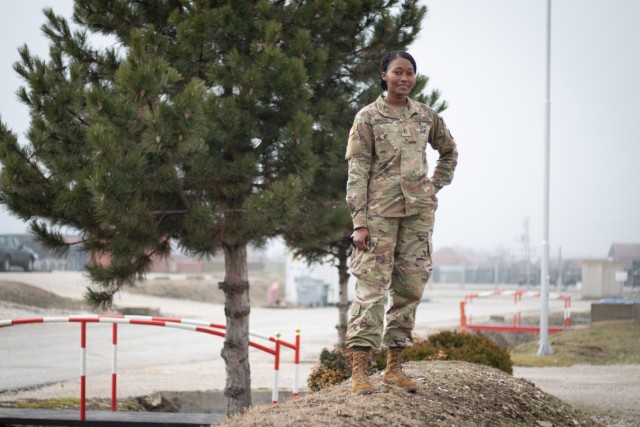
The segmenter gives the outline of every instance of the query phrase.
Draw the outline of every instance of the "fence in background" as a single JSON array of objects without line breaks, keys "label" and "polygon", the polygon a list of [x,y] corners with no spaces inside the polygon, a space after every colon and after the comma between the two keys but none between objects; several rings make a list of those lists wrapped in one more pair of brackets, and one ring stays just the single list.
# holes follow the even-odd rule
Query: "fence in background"
[{"label": "fence in background", "polygon": [[[466,295],[460,303],[460,329],[463,333],[470,330],[509,332],[536,333],[540,332],[540,326],[522,325],[522,308],[521,303],[523,297],[533,297],[540,298],[541,292],[523,291],[487,291],[473,293]],[[504,297],[505,296],[512,296],[514,308],[513,321],[512,325],[478,324],[473,324],[473,303],[476,298]],[[549,326],[549,332],[554,333],[560,332],[570,327],[571,317],[571,296],[549,293],[549,301],[558,301],[562,302],[564,307],[563,314],[563,326]]]},{"label": "fence in background", "polygon": [[[0,320],[0,328],[28,324],[51,323],[81,323],[80,348],[81,357],[80,366],[80,420],[84,421],[86,417],[86,327],[87,323],[112,323],[112,359],[111,410],[116,412],[117,404],[117,358],[118,324],[126,324],[167,327],[203,333],[225,338],[226,334],[221,331],[226,329],[225,325],[198,320],[128,315],[100,314],[102,315],[84,315],[60,317],[47,317]],[[280,339],[280,332],[273,336],[269,336],[253,332],[249,332],[250,337],[256,337],[274,344],[272,348],[249,340],[250,346],[274,356],[274,376],[272,394],[272,401],[275,405],[278,401],[280,353],[282,346],[294,350],[294,376],[292,390],[292,398],[298,398],[298,392],[300,343],[300,330],[296,329],[295,343],[288,342]]]}]

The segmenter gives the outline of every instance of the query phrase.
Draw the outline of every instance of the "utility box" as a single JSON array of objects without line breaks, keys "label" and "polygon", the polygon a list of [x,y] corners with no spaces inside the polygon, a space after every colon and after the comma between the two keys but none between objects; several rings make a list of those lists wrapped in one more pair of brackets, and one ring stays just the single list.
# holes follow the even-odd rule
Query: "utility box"
[{"label": "utility box", "polygon": [[323,307],[328,305],[327,300],[327,294],[329,285],[319,279],[307,276],[299,276],[295,278],[297,294],[297,304],[307,307]]},{"label": "utility box", "polygon": [[617,280],[617,273],[624,270],[623,263],[618,261],[604,260],[582,260],[582,299],[591,299],[613,297],[622,297],[624,282]]},{"label": "utility box", "polygon": [[[290,255],[286,257],[285,264],[285,284],[284,301],[288,304],[306,306],[323,306],[335,304],[340,301],[339,272],[334,263],[329,257],[325,263],[307,263],[306,260],[294,257]],[[347,290],[348,301],[353,301],[355,294],[355,284],[356,280],[354,276],[350,274]],[[318,279],[316,281],[307,279]]]},{"label": "utility box", "polygon": [[591,321],[593,322],[611,320],[635,320],[635,322],[640,323],[640,299],[624,298],[611,298],[602,300],[598,303],[591,303]]}]

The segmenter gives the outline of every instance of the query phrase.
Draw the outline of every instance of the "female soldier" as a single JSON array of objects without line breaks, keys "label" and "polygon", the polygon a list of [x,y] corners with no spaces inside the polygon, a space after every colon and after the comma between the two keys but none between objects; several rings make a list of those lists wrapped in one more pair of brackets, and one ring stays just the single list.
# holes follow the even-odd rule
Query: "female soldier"
[{"label": "female soldier", "polygon": [[[429,106],[413,101],[408,97],[415,83],[417,67],[414,58],[406,52],[390,52],[381,61],[381,87],[386,93],[357,113],[349,135],[346,157],[349,167],[346,199],[351,211],[354,230],[352,237],[355,248],[351,261],[351,271],[357,278],[355,298],[351,307],[346,342],[353,354],[352,391],[363,394],[374,391],[368,379],[369,350],[383,344],[389,348],[387,364],[382,380],[414,393],[417,385],[403,373],[401,366],[404,348],[411,347],[416,308],[422,297],[424,287],[431,274],[431,239],[437,202],[436,193],[452,181],[458,155],[455,142],[442,119]],[[433,176],[429,179],[426,157],[427,142],[440,154]],[[386,313],[386,324],[383,332],[384,312],[384,295],[388,290],[390,306]]]}]

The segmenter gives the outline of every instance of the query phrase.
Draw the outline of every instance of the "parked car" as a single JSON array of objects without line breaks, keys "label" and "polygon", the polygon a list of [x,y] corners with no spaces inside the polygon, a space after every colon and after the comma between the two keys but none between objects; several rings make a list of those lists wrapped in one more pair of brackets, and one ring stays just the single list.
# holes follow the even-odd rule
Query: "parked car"
[{"label": "parked car", "polygon": [[17,266],[23,268],[24,271],[33,271],[38,256],[33,250],[21,243],[13,236],[0,235],[0,271],[10,271],[12,266]]}]

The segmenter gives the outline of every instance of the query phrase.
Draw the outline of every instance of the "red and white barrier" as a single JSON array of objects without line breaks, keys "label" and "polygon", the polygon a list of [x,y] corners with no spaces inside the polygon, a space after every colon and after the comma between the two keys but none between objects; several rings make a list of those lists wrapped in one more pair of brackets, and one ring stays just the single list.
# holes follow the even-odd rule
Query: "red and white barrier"
[{"label": "red and white barrier", "polygon": [[[501,332],[518,332],[539,333],[540,329],[536,326],[525,326],[521,324],[522,314],[522,297],[531,297],[540,298],[542,292],[512,290],[502,291],[491,291],[477,292],[466,295],[460,303],[460,329],[463,333],[469,330],[500,331]],[[512,326],[489,325],[472,324],[473,316],[472,310],[473,306],[473,302],[476,298],[497,297],[503,296],[513,296],[514,309]],[[549,327],[549,333],[555,333],[560,332],[566,329],[570,326],[571,316],[571,296],[554,293],[549,293],[549,301],[560,301],[564,303],[563,320],[563,325]]]},{"label": "red and white barrier", "polygon": [[80,419],[85,421],[86,403],[86,322],[81,322],[81,348],[80,389]]},{"label": "red and white barrier", "polygon": [[116,394],[117,386],[117,323],[113,323],[112,326],[112,379],[111,402],[111,410],[115,412],[117,408],[116,402],[117,402]]},{"label": "red and white barrier", "polygon": [[[226,329],[225,325],[198,320],[129,315],[104,314],[106,315],[83,315],[60,317],[48,317],[0,320],[0,328],[27,324],[48,323],[81,323],[80,354],[80,420],[84,421],[86,417],[86,323],[112,323],[112,361],[111,374],[112,378],[111,401],[111,410],[116,412],[117,402],[117,330],[118,324],[127,324],[168,327],[204,333],[225,338],[226,334],[218,329]],[[272,394],[272,401],[275,405],[278,401],[280,352],[281,345],[294,350],[294,383],[292,389],[292,398],[298,398],[298,386],[300,343],[300,331],[297,327],[295,343],[290,343],[280,339],[280,332],[273,337],[249,331],[249,335],[274,343],[274,349],[250,340],[249,345],[274,356],[274,378]]]},{"label": "red and white barrier", "polygon": [[292,398],[294,399],[298,398],[299,371],[300,343],[300,328],[296,328],[296,334],[294,350],[295,350],[294,363],[294,375],[292,389]]},{"label": "red and white barrier", "polygon": [[276,341],[275,340],[276,350],[275,352],[274,379],[272,391],[272,403],[277,405],[278,399],[278,392],[279,384],[278,386],[279,378],[279,368],[280,346],[280,333],[278,332],[275,337]]}]

